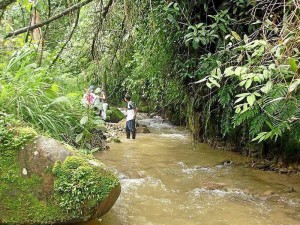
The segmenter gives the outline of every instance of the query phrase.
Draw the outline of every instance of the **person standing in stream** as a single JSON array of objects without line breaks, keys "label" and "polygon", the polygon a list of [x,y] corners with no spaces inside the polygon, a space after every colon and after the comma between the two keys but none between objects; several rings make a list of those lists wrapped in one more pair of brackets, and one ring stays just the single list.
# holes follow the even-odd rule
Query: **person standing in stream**
[{"label": "person standing in stream", "polygon": [[131,99],[130,95],[126,94],[124,98],[124,99],[127,103],[127,109],[126,126],[126,135],[127,139],[130,139],[130,135],[132,132],[132,139],[135,139],[136,137],[136,132],[135,121],[137,110],[137,109],[134,104],[131,100]]}]

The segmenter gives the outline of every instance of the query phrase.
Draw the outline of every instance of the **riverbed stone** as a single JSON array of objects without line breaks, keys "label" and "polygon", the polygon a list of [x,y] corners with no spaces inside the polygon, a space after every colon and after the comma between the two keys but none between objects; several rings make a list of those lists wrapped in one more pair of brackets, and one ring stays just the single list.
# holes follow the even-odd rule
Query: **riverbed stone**
[{"label": "riverbed stone", "polygon": [[269,191],[265,191],[262,195],[262,196],[267,197],[274,195],[276,193],[272,190],[267,190]]},{"label": "riverbed stone", "polygon": [[210,190],[224,189],[227,185],[228,184],[222,183],[216,183],[211,182],[204,184],[202,187],[203,189]]},{"label": "riverbed stone", "polygon": [[120,183],[117,177],[102,163],[91,156],[81,155],[75,150],[51,138],[39,136],[32,140],[18,151],[14,150],[8,150],[1,153],[1,162],[10,162],[5,165],[1,164],[1,171],[6,170],[7,178],[0,177],[0,219],[3,223],[23,225],[48,224],[68,224],[85,221],[101,217],[109,211],[117,199],[120,193]]},{"label": "riverbed stone", "polygon": [[136,128],[136,133],[150,133],[150,131],[147,127],[143,126],[139,127]]}]

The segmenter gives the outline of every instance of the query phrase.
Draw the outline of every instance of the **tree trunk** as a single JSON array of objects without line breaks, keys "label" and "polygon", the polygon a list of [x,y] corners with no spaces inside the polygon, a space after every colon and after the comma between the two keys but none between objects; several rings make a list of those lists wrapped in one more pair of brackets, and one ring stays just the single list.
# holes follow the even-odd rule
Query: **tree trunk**
[{"label": "tree trunk", "polygon": [[[30,26],[35,26],[35,25],[40,23],[40,21],[41,23],[39,14],[36,9],[37,8],[33,8],[32,13],[31,21]],[[36,42],[36,43],[40,43],[40,42],[42,38],[42,31],[40,27],[37,28],[32,31],[32,36],[33,40],[37,41]],[[35,1],[32,2],[35,3]]]}]

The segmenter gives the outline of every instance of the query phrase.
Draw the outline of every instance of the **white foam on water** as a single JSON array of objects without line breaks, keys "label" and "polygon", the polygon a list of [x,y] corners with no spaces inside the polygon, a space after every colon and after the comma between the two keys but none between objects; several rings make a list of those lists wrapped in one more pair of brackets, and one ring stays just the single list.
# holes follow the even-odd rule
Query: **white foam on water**
[{"label": "white foam on water", "polygon": [[123,191],[126,191],[134,189],[135,190],[145,182],[145,179],[144,178],[140,178],[138,179],[122,179],[121,182],[121,186]]},{"label": "white foam on water", "polygon": [[252,198],[252,196],[245,194],[242,190],[238,189],[225,190],[219,189],[210,190],[205,188],[196,188],[188,193],[193,196],[199,196],[203,194],[210,194],[216,196],[225,197],[223,196],[229,195],[243,197]]},{"label": "white foam on water", "polygon": [[152,178],[154,177],[147,177],[145,178],[138,178],[134,179],[134,178],[129,179],[125,178],[121,180],[121,182],[122,190],[125,192],[129,190],[136,190],[139,188],[149,187],[160,188],[164,191],[167,191],[167,189],[160,179]]},{"label": "white foam on water", "polygon": [[158,118],[154,118],[152,119],[148,119],[138,120],[138,123],[146,125],[146,126],[158,129],[162,129],[167,128],[165,129],[173,128],[174,126],[168,122],[163,120],[164,119]]},{"label": "white foam on water", "polygon": [[185,168],[188,166],[183,162],[181,161],[176,163],[178,164],[176,165],[178,165]]},{"label": "white foam on water", "polygon": [[203,172],[211,173],[215,171],[214,170],[208,167],[193,167],[195,168],[190,168],[182,169],[182,172],[186,174],[192,174],[200,171]]},{"label": "white foam on water", "polygon": [[160,137],[165,138],[175,139],[179,139],[183,140],[187,139],[187,136],[180,134],[177,133],[176,135],[176,133],[172,134],[168,134],[162,133],[160,136]]},{"label": "white foam on water", "polygon": [[266,204],[265,205],[266,201],[257,198],[244,192],[243,190],[239,189],[235,189],[225,190],[221,189],[209,190],[205,188],[195,188],[195,189],[189,192],[189,197],[193,199],[196,197],[200,197],[203,195],[209,195],[213,197],[217,197],[225,199],[225,197],[228,197],[238,202],[243,201],[247,203],[250,203],[257,206],[259,208],[256,208],[262,212],[268,210],[270,210]]},{"label": "white foam on water", "polygon": [[287,203],[286,204],[293,207],[300,207],[300,199],[294,199],[281,198],[280,197],[279,202]]},{"label": "white foam on water", "polygon": [[149,185],[156,188],[158,187],[165,191],[167,191],[167,189],[165,185],[164,185],[160,179],[158,179],[151,177],[147,177],[146,180],[147,185],[149,186]]},{"label": "white foam on water", "polygon": [[128,179],[128,176],[124,175],[126,174],[120,173],[119,172],[118,177],[120,180],[127,179]]}]

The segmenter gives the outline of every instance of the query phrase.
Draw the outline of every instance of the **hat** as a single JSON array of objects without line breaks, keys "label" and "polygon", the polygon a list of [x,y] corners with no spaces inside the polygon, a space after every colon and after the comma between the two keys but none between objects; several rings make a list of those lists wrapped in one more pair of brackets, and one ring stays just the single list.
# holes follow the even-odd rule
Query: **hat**
[{"label": "hat", "polygon": [[93,91],[94,89],[94,85],[91,85],[89,88],[89,90]]}]

